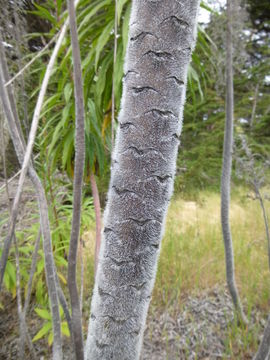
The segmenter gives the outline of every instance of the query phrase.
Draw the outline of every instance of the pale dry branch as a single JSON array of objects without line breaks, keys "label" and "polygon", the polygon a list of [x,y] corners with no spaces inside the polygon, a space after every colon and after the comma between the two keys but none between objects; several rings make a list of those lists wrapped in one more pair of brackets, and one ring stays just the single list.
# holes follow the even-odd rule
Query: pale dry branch
[{"label": "pale dry branch", "polygon": [[55,34],[53,38],[34,56],[26,65],[19,70],[19,72],[14,75],[10,80],[5,83],[5,87],[9,86],[10,85],[19,77],[23,75],[23,74],[36,60],[42,56],[45,52],[58,37],[61,32],[61,30],[59,33]]}]

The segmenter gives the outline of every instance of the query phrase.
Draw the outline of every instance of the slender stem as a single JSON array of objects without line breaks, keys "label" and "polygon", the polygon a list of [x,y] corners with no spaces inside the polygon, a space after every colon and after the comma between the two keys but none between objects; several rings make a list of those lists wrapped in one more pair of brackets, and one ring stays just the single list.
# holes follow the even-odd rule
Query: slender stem
[{"label": "slender stem", "polygon": [[69,310],[68,304],[60,284],[59,278],[57,274],[57,270],[55,267],[56,281],[57,292],[59,300],[59,301],[63,309],[64,314],[67,321],[67,322],[71,336],[72,336],[73,332],[72,331],[72,322]]},{"label": "slender stem", "polygon": [[[0,187],[0,192],[4,189],[5,189],[7,185],[11,183],[15,178],[16,180],[16,177],[20,175],[21,171],[20,169],[17,173],[7,180],[7,183],[6,183]],[[39,153],[34,156],[34,160],[36,160],[40,155]]]},{"label": "slender stem", "polygon": [[[18,245],[17,240],[15,235],[13,236],[15,248],[16,275],[16,291],[17,303],[19,322],[20,333],[19,350],[18,358],[21,360],[24,358],[24,354],[25,340],[28,331],[23,311],[22,305],[21,288],[20,284],[21,282],[20,267],[19,256]],[[34,354],[35,358],[35,351],[33,347],[31,345],[30,349]]]},{"label": "slender stem", "polygon": [[[2,92],[6,91],[8,96],[8,100],[10,104],[11,108],[12,115],[14,118],[16,125],[18,131],[22,142],[25,146],[25,141],[21,127],[20,121],[16,109],[16,103],[12,87],[7,87],[6,89],[2,89]],[[7,81],[8,78],[9,80],[9,73],[8,66],[2,41],[2,35],[0,32],[0,58],[2,70],[3,81]]]},{"label": "slender stem", "polygon": [[36,60],[42,56],[45,52],[53,43],[57,38],[61,32],[61,31],[55,35],[54,36],[33,58],[22,68],[21,68],[17,74],[13,76],[10,80],[5,83],[5,85],[6,87],[10,85],[28,69]]},{"label": "slender stem", "polygon": [[[12,214],[9,225],[8,236],[4,245],[4,250],[2,254],[2,259],[6,259],[5,261],[1,261],[0,268],[0,289],[2,283],[4,270],[11,242],[11,238],[14,231],[16,218],[17,218],[18,208],[25,179],[31,159],[31,156],[34,143],[39,120],[40,114],[50,77],[60,48],[66,33],[69,22],[67,18],[63,26],[48,64],[35,108],[30,131],[29,138],[24,157],[22,163],[22,167],[20,175],[19,182],[14,201],[13,203]],[[24,140],[17,113],[15,101],[12,93],[9,87],[7,87],[8,95],[8,99],[10,103],[10,109],[15,121],[17,130],[19,133],[21,145],[24,146]],[[0,36],[0,54],[2,71],[3,81],[1,92],[4,93],[5,89],[4,84],[9,82],[8,71],[2,42]],[[6,105],[6,110],[8,111],[8,105]],[[77,0],[75,6],[79,1]]]},{"label": "slender stem", "polygon": [[[21,280],[20,271],[19,255],[16,237],[14,234],[15,255],[16,267],[16,287],[17,301],[18,313],[20,325],[20,331],[19,354],[19,359],[23,359],[24,354],[24,350],[25,336],[28,341],[29,333],[25,319],[25,313],[22,307],[21,289],[20,284]],[[6,161],[5,153],[4,140],[3,128],[3,124],[4,118],[1,122],[1,130],[2,150],[3,166],[6,189],[7,201],[9,209],[9,213],[11,213],[11,206],[10,201],[9,188],[7,180]],[[29,348],[34,358],[37,359],[36,353],[32,343],[32,341],[28,342]]]},{"label": "slender stem", "polygon": [[256,88],[255,89],[253,105],[252,109],[252,113],[250,121],[250,130],[252,130],[252,126],[253,127],[256,114],[257,100],[259,88],[259,84],[256,84]]},{"label": "slender stem", "polygon": [[10,199],[8,181],[7,176],[6,159],[5,148],[4,129],[4,113],[2,119],[2,112],[1,110],[0,117],[0,121],[1,143],[2,143],[1,147],[3,166],[3,170],[4,174],[5,184],[4,186],[6,191],[7,201],[9,209],[10,212],[11,210]]},{"label": "slender stem", "polygon": [[[3,84],[8,75],[7,74],[7,66],[5,58],[5,55],[1,39],[1,33],[0,35],[0,97],[2,101],[3,109],[6,117],[8,121],[9,130],[15,134],[16,130],[14,130],[18,128],[17,116],[15,115],[16,111],[12,105],[14,101],[10,101],[13,99],[13,95],[11,91],[8,92],[4,87]],[[1,289],[3,278],[9,251],[10,245],[11,247],[12,237],[14,232],[16,219],[18,213],[19,203],[18,199],[15,199],[11,210],[11,214],[9,222],[8,233],[5,239],[4,244],[3,250],[1,258],[0,269],[0,289]],[[20,148],[24,148],[24,142],[21,133],[17,133]],[[14,129],[11,125],[10,119],[14,120]],[[22,160],[22,156],[19,151],[18,156],[20,157],[19,161]]]},{"label": "slender stem", "polygon": [[[53,258],[51,241],[50,228],[48,213],[47,202],[44,190],[40,181],[32,165],[30,165],[29,174],[37,195],[40,213],[40,220],[42,227],[44,253],[45,255],[45,266],[47,282],[51,304],[53,319],[54,342],[53,349],[53,359],[61,359],[62,355],[61,344],[61,326],[58,308],[58,297],[63,308],[71,334],[72,334],[72,328],[70,316],[67,303],[59,282]],[[14,100],[11,92],[8,98],[5,87],[0,85],[0,95],[6,115],[8,119],[9,129],[16,153],[20,163],[22,164],[25,151],[25,145],[21,135],[22,132],[20,128],[18,130],[13,114],[17,117],[16,106],[13,113],[11,110],[11,104],[8,100]],[[10,228],[8,235],[4,242],[4,252],[3,250],[0,266],[0,287],[1,287],[10,245],[9,241],[12,239],[14,228]],[[15,223],[17,214],[16,212],[11,216],[14,216],[13,222]],[[0,59],[3,60],[5,53]],[[8,78],[8,74],[6,74],[6,78]],[[0,75],[0,79],[2,82],[2,78]]]},{"label": "slender stem", "polygon": [[265,330],[264,331],[263,339],[262,340],[258,350],[256,354],[253,359],[254,360],[268,360],[270,355],[270,315],[269,315]]},{"label": "slender stem", "polygon": [[36,238],[34,250],[32,255],[32,259],[30,272],[27,285],[27,291],[25,299],[23,311],[25,317],[26,315],[29,307],[31,296],[32,290],[33,278],[35,273],[38,255],[38,251],[40,246],[41,230],[40,228],[38,234]]},{"label": "slender stem", "polygon": [[[53,349],[53,360],[62,360],[61,325],[56,284],[56,275],[54,269],[54,263],[50,231],[50,227],[47,203],[45,193],[40,181],[35,171],[31,165],[29,169],[29,175],[37,194],[39,205],[41,226],[44,242],[43,242],[45,258],[45,269],[51,308],[52,313],[54,338]],[[21,133],[20,122],[17,126],[16,118],[18,117],[16,107],[12,108],[11,104],[15,102],[11,92],[8,95],[7,90],[4,86],[4,82],[8,79],[8,73],[6,73],[3,64],[5,61],[5,55],[2,50],[0,60],[0,96],[2,101],[5,114],[8,120],[9,130],[18,159],[22,165],[25,153],[25,145]],[[14,233],[16,218],[17,218],[19,201],[16,206],[13,202],[10,224],[7,236],[4,241],[4,246],[1,259],[0,268],[0,286],[1,286],[5,269],[12,238]],[[0,41],[0,51],[1,47],[2,43]]]},{"label": "slender stem", "polygon": [[[31,156],[35,139],[39,121],[40,114],[42,109],[43,103],[48,85],[58,53],[64,39],[68,26],[69,21],[67,19],[64,24],[57,41],[46,70],[45,74],[38,97],[34,112],[29,135],[28,142],[23,160],[22,167],[20,175],[19,182],[14,201],[13,206],[12,213],[16,214],[24,183],[29,165],[31,160]],[[13,232],[15,224],[13,222],[16,216],[12,216],[11,219],[12,220],[9,226],[10,228],[10,232]],[[12,109],[16,108],[15,104],[14,102]],[[20,129],[19,125],[17,122],[17,128]],[[5,82],[8,82],[7,78]]]},{"label": "slender stem", "polygon": [[260,204],[263,214],[265,229],[267,241],[268,255],[268,265],[270,271],[270,237],[268,221],[267,213],[264,204],[264,202],[259,189],[257,185],[253,185],[255,186],[255,192],[257,195],[259,199]]},{"label": "slender stem", "polygon": [[72,321],[73,339],[75,348],[76,360],[82,360],[84,357],[82,326],[80,304],[77,286],[76,272],[77,258],[78,242],[80,234],[81,205],[85,154],[85,137],[84,114],[84,107],[83,86],[81,65],[80,52],[77,29],[75,8],[73,0],[69,0],[68,4],[70,27],[72,51],[75,92],[76,124],[75,141],[75,168],[73,188],[73,209],[72,224],[68,262],[68,284],[70,296],[72,313]]},{"label": "slender stem", "polygon": [[[49,48],[52,43],[57,40],[55,47],[56,47],[58,43],[62,43],[64,37],[67,30],[68,22],[69,24],[69,19],[67,18],[61,30],[56,34],[53,37],[44,47],[44,48],[37,53],[14,77],[6,81],[5,86],[8,86],[13,82],[26,71],[26,69],[32,65],[37,59],[43,55],[45,51]],[[75,3],[75,9],[78,4],[80,0],[76,0]]]},{"label": "slender stem", "polygon": [[[20,20],[18,14],[18,5],[19,4],[15,3],[13,12],[15,21],[15,25],[13,28],[15,33],[14,37],[16,41],[16,49],[17,55],[18,61],[17,59],[19,69],[23,68],[22,63],[22,56],[20,47],[22,43],[21,26]],[[29,132],[29,125],[28,116],[27,103],[28,97],[26,93],[25,87],[24,74],[22,74],[20,83],[21,87],[22,98],[24,115],[23,118],[23,122],[25,130],[26,136],[28,136]]]},{"label": "slender stem", "polygon": [[[51,201],[51,205],[53,210],[55,222],[56,227],[58,228],[59,226],[59,221],[55,198],[54,191],[52,183],[51,175],[50,166],[49,160],[47,154],[47,147],[46,149],[46,154],[47,172],[47,177],[49,186],[49,190]],[[66,259],[66,251],[64,245],[63,239],[61,233],[59,233],[59,242],[64,248],[63,253]]]},{"label": "slender stem", "polygon": [[117,52],[117,39],[118,23],[117,4],[117,0],[115,0],[115,8],[114,27],[114,43],[113,62],[113,70],[112,77],[113,75],[112,82],[112,101],[111,120],[111,145],[112,143],[111,152],[111,156],[113,156],[114,142],[114,137],[115,117],[115,77],[114,75],[116,62]]},{"label": "slender stem", "polygon": [[45,265],[46,277],[50,301],[52,315],[54,340],[53,347],[53,360],[62,360],[62,351],[61,328],[61,321],[59,311],[59,299],[57,283],[58,278],[55,269],[55,265],[53,255],[52,242],[51,240],[50,227],[47,202],[45,192],[42,185],[40,180],[32,167],[30,167],[29,171],[29,175],[33,184],[38,195],[40,215],[41,221],[41,226],[43,237],[43,246],[45,258]]},{"label": "slender stem", "polygon": [[83,306],[83,302],[84,284],[84,272],[83,255],[83,243],[81,238],[80,241],[80,264],[81,270],[80,287],[80,310],[82,315]]},{"label": "slender stem", "polygon": [[96,232],[95,253],[95,272],[96,274],[98,264],[98,260],[99,256],[101,241],[101,209],[99,195],[98,189],[95,177],[93,173],[91,172],[90,176],[90,180],[94,204],[95,215],[96,227]]},{"label": "slender stem", "polygon": [[229,219],[230,199],[230,191],[231,173],[232,161],[233,139],[233,120],[234,104],[233,71],[232,48],[232,8],[231,0],[227,0],[227,30],[226,53],[226,121],[224,137],[223,158],[221,185],[221,221],[225,251],[226,267],[226,275],[228,287],[234,305],[237,312],[238,317],[240,321],[247,323],[247,320],[243,311],[235,280],[234,259],[233,246]]}]

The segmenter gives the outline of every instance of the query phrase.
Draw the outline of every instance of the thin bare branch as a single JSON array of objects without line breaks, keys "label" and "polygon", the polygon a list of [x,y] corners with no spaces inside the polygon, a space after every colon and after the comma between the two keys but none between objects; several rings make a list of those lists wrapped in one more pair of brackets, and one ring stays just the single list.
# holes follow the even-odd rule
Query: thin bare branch
[{"label": "thin bare branch", "polygon": [[67,321],[67,322],[71,336],[72,336],[72,322],[68,305],[64,294],[60,284],[59,278],[57,274],[57,270],[55,267],[56,280],[57,292],[59,300],[60,303],[63,309],[64,314]]},{"label": "thin bare branch", "polygon": [[117,39],[118,23],[117,4],[117,0],[115,0],[115,8],[114,27],[114,43],[113,68],[112,77],[113,75],[112,84],[112,100],[111,119],[111,141],[112,147],[111,152],[111,156],[113,156],[114,142],[114,137],[115,117],[115,75],[114,77],[115,68],[117,53]]},{"label": "thin bare branch", "polygon": [[81,271],[80,282],[80,311],[82,316],[83,305],[83,301],[84,283],[84,272],[83,255],[83,243],[81,239],[80,240],[80,267]]},{"label": "thin bare branch", "polygon": [[262,340],[258,350],[256,354],[253,359],[254,360],[268,360],[270,355],[270,315],[269,315],[265,330],[264,331],[263,339]]},{"label": "thin bare branch", "polygon": [[[16,136],[16,129],[11,127],[10,119],[14,120],[14,125],[17,129],[17,122],[14,116],[14,108],[12,111],[12,105],[9,99],[13,98],[12,93],[8,93],[6,89],[4,88],[3,84],[6,77],[6,72],[7,72],[5,59],[5,55],[1,39],[0,40],[0,97],[2,101],[3,109],[8,122],[9,129],[12,137]],[[11,216],[8,229],[8,233],[6,238],[4,242],[3,252],[2,253],[0,267],[0,290],[1,288],[2,282],[9,251],[9,247],[10,248],[15,227],[15,222],[17,217],[19,205],[18,199],[13,204],[11,212]],[[23,149],[24,147],[24,143],[20,133],[18,135],[18,146]],[[20,157],[19,161],[23,160],[20,152],[18,152],[18,156]]]},{"label": "thin bare branch", "polygon": [[256,84],[256,86],[255,90],[253,103],[252,110],[252,114],[251,116],[249,126],[250,124],[250,130],[251,130],[254,124],[255,119],[256,117],[256,113],[257,101],[259,89],[259,84],[260,83]]},{"label": "thin bare branch", "polygon": [[[3,169],[5,182],[3,186],[4,189],[5,187],[6,192],[8,207],[9,207],[9,211],[11,211],[10,200],[8,182],[7,176],[6,161],[5,146],[4,133],[4,114],[2,114],[2,109],[0,107],[0,123],[1,141],[2,145],[1,148],[3,165]],[[3,117],[1,116],[2,115],[3,115]]]},{"label": "thin bare branch", "polygon": [[61,30],[59,33],[55,34],[53,38],[34,56],[23,68],[21,68],[19,72],[15,75],[8,81],[5,84],[6,87],[12,84],[18,77],[22,76],[25,71],[39,58],[44,54],[47,49],[51,46],[58,37],[61,32]]},{"label": "thin bare branch", "polygon": [[229,216],[230,204],[230,191],[231,177],[232,159],[233,137],[233,122],[234,100],[233,74],[232,43],[232,5],[231,0],[227,0],[227,30],[226,53],[226,119],[223,150],[223,159],[221,183],[221,222],[225,252],[226,272],[226,277],[229,291],[239,320],[247,325],[248,321],[244,313],[235,280],[234,259],[233,245],[231,233]]},{"label": "thin bare branch", "polygon": [[[25,340],[28,340],[30,337],[23,310],[22,305],[21,289],[20,282],[21,284],[20,265],[19,258],[18,243],[15,235],[13,236],[15,248],[16,275],[16,293],[19,322],[20,332],[20,339],[19,344],[18,359],[22,360],[24,358],[24,354]],[[37,356],[35,350],[33,346],[32,341],[27,341],[27,343],[29,347],[29,349],[32,354],[34,359],[37,359]]]},{"label": "thin bare branch", "polygon": [[[20,47],[23,42],[21,32],[21,24],[20,19],[18,15],[18,5],[15,1],[13,12],[15,22],[15,26],[13,28],[15,41],[15,45],[17,56],[17,61],[19,70],[23,67],[22,64],[22,55]],[[20,80],[23,108],[24,112],[23,121],[25,131],[27,137],[29,133],[29,123],[27,106],[27,102],[28,98],[26,93],[24,75],[23,73]]]},{"label": "thin bare branch", "polygon": [[255,186],[255,191],[259,200],[260,204],[263,214],[265,229],[267,241],[268,257],[268,265],[270,271],[270,238],[269,225],[267,213],[265,208],[263,199],[260,191],[258,187],[259,186]]},{"label": "thin bare branch", "polygon": [[19,321],[20,335],[20,339],[19,354],[18,358],[21,360],[23,359],[24,352],[25,334],[25,330],[23,325],[22,310],[21,285],[20,287],[21,280],[20,271],[19,254],[17,240],[15,234],[13,237],[14,241],[15,251],[16,274],[16,291],[17,305]]},{"label": "thin bare branch", "polygon": [[[54,341],[53,346],[53,360],[62,360],[61,324],[56,285],[56,275],[54,269],[54,263],[50,231],[50,227],[47,204],[45,193],[40,181],[34,169],[30,165],[29,174],[35,188],[39,203],[41,225],[44,242],[43,242],[45,258],[45,270],[51,307],[53,322]],[[4,85],[5,79],[8,79],[8,75],[5,71],[3,64],[5,61],[5,55],[3,51],[2,43],[0,42],[1,55],[0,60],[0,96],[2,101],[5,114],[8,120],[9,130],[19,162],[22,164],[23,162],[25,151],[25,146],[22,138],[20,124],[17,126],[15,118],[18,117],[16,107],[11,110],[11,101],[15,102],[11,92],[8,94]],[[0,267],[0,286],[1,286],[5,269],[12,238],[13,237],[18,210],[19,201],[17,198],[17,203],[13,202],[10,224],[7,237],[5,238]]]},{"label": "thin bare branch", "polygon": [[[7,180],[7,182],[0,187],[0,192],[4,190],[8,185],[20,175],[21,171],[20,169],[17,173]],[[34,156],[34,160],[36,160],[39,156],[40,154],[39,153]]]},{"label": "thin bare branch", "polygon": [[35,242],[34,252],[33,250],[31,266],[28,282],[27,285],[27,291],[25,299],[23,311],[25,317],[26,316],[30,302],[31,297],[32,289],[33,278],[35,273],[38,255],[38,251],[40,246],[41,230],[40,228]]},{"label": "thin bare branch", "polygon": [[[25,319],[25,312],[22,308],[21,288],[20,285],[21,280],[20,271],[19,254],[17,240],[14,234],[15,255],[16,265],[16,284],[17,302],[18,312],[20,327],[20,332],[19,353],[18,358],[23,359],[24,354],[24,350],[25,336],[28,341],[30,337],[29,333]],[[9,213],[11,213],[11,206],[10,202],[9,189],[7,179],[6,163],[6,159],[4,147],[4,143],[3,124],[4,119],[1,119],[1,134],[3,146],[2,147],[2,153],[4,173],[6,194],[7,196],[7,201],[9,209]],[[32,343],[31,338],[29,343],[27,340],[29,349],[32,354],[34,359],[37,359],[36,353]],[[32,279],[31,282],[32,284]]]},{"label": "thin bare branch", "polygon": [[95,214],[96,228],[96,233],[95,254],[95,274],[96,274],[98,263],[100,249],[101,243],[101,209],[99,195],[98,188],[97,186],[95,177],[93,173],[91,172],[90,176],[90,180],[94,205]]},{"label": "thin bare branch", "polygon": [[84,357],[84,353],[80,304],[77,286],[76,271],[78,243],[80,234],[81,205],[85,154],[85,137],[84,114],[84,105],[83,86],[81,64],[79,43],[78,38],[74,0],[69,0],[68,5],[70,25],[73,65],[75,92],[76,124],[75,141],[75,167],[73,189],[73,209],[72,224],[68,262],[68,284],[70,296],[72,312],[72,321],[73,339],[75,348],[76,360],[82,360]]},{"label": "thin bare branch", "polygon": [[[42,109],[43,103],[45,96],[50,77],[52,73],[53,69],[58,53],[63,41],[69,24],[69,20],[67,19],[64,24],[61,31],[52,54],[46,70],[45,74],[38,97],[34,112],[28,141],[23,162],[18,186],[14,201],[14,212],[17,211],[18,206],[20,201],[20,197],[22,192],[23,186],[26,176],[31,159],[31,156],[35,139],[39,121],[40,114]],[[15,225],[11,221],[10,227],[12,231]],[[16,218],[13,215],[11,218],[12,219]],[[19,130],[19,126],[17,123],[17,127]],[[13,104],[13,107],[15,108],[15,104]],[[6,79],[7,83],[9,81]]]},{"label": "thin bare branch", "polygon": [[[246,140],[245,136],[241,134],[239,137],[241,141],[242,148],[245,153],[247,161],[240,161],[238,160],[241,166],[243,171],[248,175],[247,180],[252,186],[255,193],[256,198],[259,199],[260,205],[262,210],[264,222],[267,241],[268,257],[268,266],[270,271],[270,239],[269,222],[266,209],[264,204],[264,200],[260,190],[264,182],[265,168],[268,165],[265,159],[258,154],[253,154]],[[260,169],[256,168],[255,158],[259,155],[260,161],[264,164]]]},{"label": "thin bare branch", "polygon": [[[19,132],[20,137],[23,144],[25,144],[25,141],[21,127],[17,111],[16,110],[16,103],[12,87],[7,87],[6,89],[2,88],[2,92],[6,91],[8,96],[8,100],[10,104],[11,113],[14,118],[16,125],[17,129]],[[2,35],[0,32],[0,58],[2,70],[3,81],[5,81],[9,79],[9,73],[8,66],[5,54],[5,52],[2,39]]]}]

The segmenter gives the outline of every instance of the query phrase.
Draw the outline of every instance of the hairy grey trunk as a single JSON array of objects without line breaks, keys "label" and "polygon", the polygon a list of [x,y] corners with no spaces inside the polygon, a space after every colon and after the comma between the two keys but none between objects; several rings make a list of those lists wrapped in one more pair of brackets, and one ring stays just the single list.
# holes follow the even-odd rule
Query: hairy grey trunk
[{"label": "hairy grey trunk", "polygon": [[234,109],[233,92],[233,74],[232,51],[232,19],[231,0],[227,0],[227,38],[226,51],[227,55],[226,64],[226,119],[223,152],[223,163],[221,183],[221,218],[223,237],[225,249],[226,269],[227,284],[232,298],[233,303],[237,311],[240,320],[247,321],[243,312],[235,281],[234,268],[234,259],[233,248],[229,218],[230,196],[231,168],[232,164],[233,138],[233,113]]},{"label": "hairy grey trunk", "polygon": [[129,41],[126,58],[124,72],[122,107],[119,117],[119,124],[115,146],[110,186],[104,220],[104,228],[92,304],[89,328],[85,354],[85,358],[89,360],[100,359],[131,360],[139,358],[147,312],[154,283],[160,246],[168,204],[173,190],[173,182],[185,97],[187,70],[196,36],[196,20],[199,0],[163,0],[151,1],[134,0],[131,13]]}]

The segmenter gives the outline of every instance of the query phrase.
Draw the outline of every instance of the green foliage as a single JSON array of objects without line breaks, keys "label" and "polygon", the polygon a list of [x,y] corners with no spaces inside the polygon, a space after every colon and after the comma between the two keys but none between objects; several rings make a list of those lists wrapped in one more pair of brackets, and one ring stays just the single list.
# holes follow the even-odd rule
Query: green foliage
[{"label": "green foliage", "polygon": [[[52,318],[51,314],[49,310],[45,308],[44,309],[38,308],[36,308],[35,311],[40,318],[46,321],[42,327],[34,337],[32,340],[34,342],[39,340],[45,337],[47,337],[49,346],[51,346],[53,342],[53,333],[52,322]],[[61,322],[61,329],[62,335],[67,336],[65,337],[70,337],[70,334],[67,322],[62,320],[64,313],[63,315],[63,310],[61,306],[60,307],[60,316],[62,321]]]},{"label": "green foliage", "polygon": [[[107,174],[110,162],[111,140],[111,119],[112,81],[115,87],[114,93],[117,113],[119,109],[122,89],[123,66],[128,37],[128,28],[131,5],[131,0],[122,0],[117,2],[118,27],[117,36],[117,48],[116,63],[113,65],[114,33],[114,20],[115,12],[114,3],[107,0],[101,1],[81,1],[77,9],[77,17],[84,84],[85,112],[86,116],[86,128],[85,132],[86,140],[85,181],[89,180],[90,171],[100,176]],[[71,49],[69,36],[67,37],[61,48],[58,61],[50,87],[50,94],[43,106],[43,111],[41,116],[44,120],[43,127],[39,134],[38,145],[41,152],[47,152],[46,161],[50,163],[52,173],[58,168],[65,170],[70,178],[73,178],[74,158],[74,121],[75,117],[73,89]],[[202,98],[201,81],[205,81],[207,76],[204,67],[199,58],[197,52],[193,52],[193,64],[189,69],[188,83],[195,107],[196,96],[195,92],[198,87]],[[49,21],[51,25],[50,38],[58,30],[62,20],[56,21],[56,16],[52,21],[46,12],[56,13],[50,5],[43,4],[44,13],[40,5],[35,12]],[[204,30],[199,27],[197,48],[204,53],[209,55],[209,39]],[[43,72],[41,72],[40,81],[43,77]]]},{"label": "green foliage", "polygon": [[[177,166],[177,175],[175,185],[175,191],[190,192],[207,188],[218,190],[220,181],[224,126],[225,122],[225,57],[224,36],[226,23],[223,21],[225,14],[221,15],[214,13],[210,22],[205,29],[204,39],[207,44],[200,48],[201,41],[199,32],[198,45],[193,57],[193,65],[198,61],[201,65],[201,70],[198,77],[194,75],[192,85],[188,89],[184,113],[184,122]],[[235,126],[234,131],[236,140],[238,134],[246,134],[254,152],[269,158],[270,150],[269,139],[270,133],[269,88],[270,84],[266,77],[269,72],[269,68],[267,60],[269,56],[269,40],[263,32],[259,33],[253,29],[250,23],[246,22],[244,27],[246,32],[239,34],[240,40],[234,44],[235,48],[240,44],[245,56],[235,57],[234,62],[234,90],[235,106],[234,110]],[[233,167],[233,179],[235,183],[239,182],[235,175],[235,167]],[[254,32],[258,38],[258,42],[253,41]],[[258,92],[256,97],[256,89],[258,85]],[[254,117],[253,121],[251,121],[254,112]],[[190,74],[188,79],[190,85]],[[190,69],[190,73],[194,70]]]},{"label": "green foliage", "polygon": [[4,283],[7,290],[12,294],[13,298],[15,298],[16,294],[16,269],[15,264],[11,261],[7,261],[6,268],[4,276]]},{"label": "green foliage", "polygon": [[[71,228],[72,214],[72,189],[64,183],[56,180],[55,187],[63,187],[57,194],[55,199],[56,206],[54,207],[52,203],[49,209],[49,213],[51,225],[51,232],[54,257],[58,275],[61,283],[65,286],[67,285],[66,275],[67,265],[67,257],[69,246],[69,241]],[[39,223],[37,220],[37,215],[33,215],[31,220],[32,226],[20,231],[16,231],[16,236],[18,244],[18,250],[20,255],[20,264],[21,286],[25,291],[24,296],[27,291],[27,286],[30,270],[34,245],[36,239],[39,231]],[[43,250],[41,244],[38,254],[36,269],[34,275],[32,293],[35,294],[35,301],[38,306],[48,307],[48,299],[45,272],[45,262]],[[15,254],[15,248],[12,246],[4,277],[4,282],[6,290],[11,293],[14,298],[16,295],[16,277]],[[82,207],[81,230],[82,232],[89,228],[89,224],[94,217],[93,202],[91,196],[84,196]]]},{"label": "green foliage", "polygon": [[220,179],[223,143],[224,121],[224,106],[223,101],[212,89],[206,88],[203,99],[197,100],[195,117],[193,111],[193,105],[190,103],[191,99],[187,98],[185,109],[184,122],[182,137],[177,164],[177,175],[175,185],[175,191],[189,191],[194,188],[198,189],[202,189],[206,187],[210,187],[214,189],[218,188]]},{"label": "green foliage", "polygon": [[[123,69],[124,51],[126,47],[127,37],[120,30],[126,31],[127,25],[127,18],[130,11],[130,4],[125,1],[119,1],[118,7],[119,33],[118,37],[117,58],[115,66],[113,64],[114,20],[114,7],[109,0],[88,2],[82,1],[79,6],[77,16],[84,82],[84,88],[86,123],[86,180],[91,171],[101,175],[109,165],[110,135],[112,79],[114,77],[116,105],[119,107],[121,93]],[[48,156],[47,160],[51,162],[52,171],[59,167],[67,171],[68,176],[73,177],[74,157],[74,117],[75,119],[73,88],[71,51],[70,40],[67,36],[62,46],[54,78],[50,85],[51,94],[44,105],[42,116],[48,119],[44,127],[40,133],[39,142],[41,148],[48,148]],[[52,34],[58,30],[59,25],[51,21]]]}]

